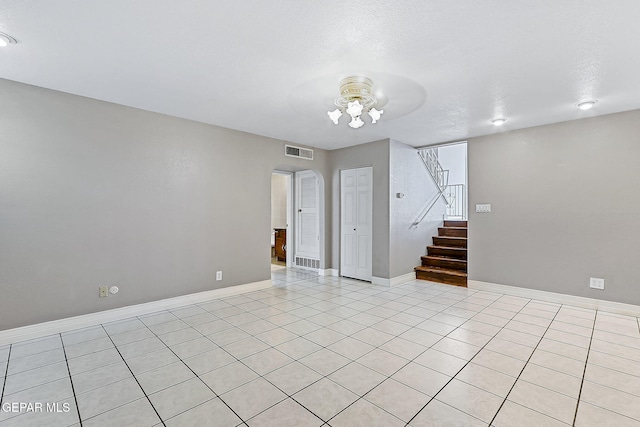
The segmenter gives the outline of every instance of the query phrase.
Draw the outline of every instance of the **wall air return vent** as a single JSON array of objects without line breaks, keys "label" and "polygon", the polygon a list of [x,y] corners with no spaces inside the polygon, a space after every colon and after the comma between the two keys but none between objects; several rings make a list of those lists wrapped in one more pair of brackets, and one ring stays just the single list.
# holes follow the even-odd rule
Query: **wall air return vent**
[{"label": "wall air return vent", "polygon": [[295,257],[295,263],[296,267],[302,268],[305,269],[319,269],[319,267],[320,263],[318,259],[315,259],[303,257]]},{"label": "wall air return vent", "polygon": [[285,156],[292,157],[300,158],[309,160],[313,160],[313,150],[289,145],[285,145]]}]

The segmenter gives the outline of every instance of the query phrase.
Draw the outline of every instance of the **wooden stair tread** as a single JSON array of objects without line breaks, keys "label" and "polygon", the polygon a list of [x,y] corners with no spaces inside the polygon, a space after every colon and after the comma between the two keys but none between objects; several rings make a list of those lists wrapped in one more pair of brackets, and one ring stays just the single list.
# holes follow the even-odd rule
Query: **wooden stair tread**
[{"label": "wooden stair tread", "polygon": [[468,225],[468,221],[464,220],[445,220],[443,225],[446,227],[452,226],[453,227],[467,227]]},{"label": "wooden stair tread", "polygon": [[456,247],[444,246],[434,245],[430,245],[426,247],[428,248],[439,249],[444,249],[458,251],[466,253],[467,249],[468,248],[462,247]]},{"label": "wooden stair tread", "polygon": [[466,248],[468,240],[466,237],[442,236],[433,236],[432,238],[434,246],[451,247],[457,247]]},{"label": "wooden stair tread", "polygon": [[468,240],[468,238],[467,237],[449,236],[432,236],[434,237],[442,239],[447,239],[463,241],[464,240]]},{"label": "wooden stair tread", "polygon": [[459,237],[468,238],[468,229],[460,227],[438,227],[438,236],[444,237],[448,236],[453,237]]},{"label": "wooden stair tread", "polygon": [[454,270],[442,268],[422,266],[418,266],[413,270],[424,272],[443,273],[454,276],[465,277],[467,277],[467,273],[458,270]]},{"label": "wooden stair tread", "polygon": [[421,265],[427,267],[442,269],[457,270],[467,272],[467,263],[466,259],[462,259],[438,255],[439,256],[430,255],[421,256]]},{"label": "wooden stair tread", "polygon": [[438,228],[438,235],[432,237],[432,245],[427,246],[427,254],[421,257],[422,265],[414,268],[416,279],[442,283],[451,285],[467,287],[467,244],[468,240],[467,221],[445,220],[443,226]]},{"label": "wooden stair tread", "polygon": [[431,255],[424,255],[420,257],[422,258],[420,259],[428,259],[445,261],[450,262],[455,262],[467,264],[467,260],[465,259],[460,259],[441,256]]}]

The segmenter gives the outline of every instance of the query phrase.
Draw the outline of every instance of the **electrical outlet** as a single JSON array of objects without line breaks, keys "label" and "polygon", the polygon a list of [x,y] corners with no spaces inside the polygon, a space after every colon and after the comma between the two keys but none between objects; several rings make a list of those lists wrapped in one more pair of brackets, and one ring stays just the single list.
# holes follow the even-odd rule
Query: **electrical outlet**
[{"label": "electrical outlet", "polygon": [[486,213],[491,212],[491,204],[476,204],[476,212],[479,213]]},{"label": "electrical outlet", "polygon": [[216,274],[216,280],[218,281],[222,280],[222,271],[217,271]]},{"label": "electrical outlet", "polygon": [[100,298],[104,297],[108,297],[109,293],[108,286],[100,286],[99,289],[99,296]]},{"label": "electrical outlet", "polygon": [[596,278],[592,278],[594,277],[590,278],[590,288],[603,290],[605,287],[605,283],[604,279]]}]

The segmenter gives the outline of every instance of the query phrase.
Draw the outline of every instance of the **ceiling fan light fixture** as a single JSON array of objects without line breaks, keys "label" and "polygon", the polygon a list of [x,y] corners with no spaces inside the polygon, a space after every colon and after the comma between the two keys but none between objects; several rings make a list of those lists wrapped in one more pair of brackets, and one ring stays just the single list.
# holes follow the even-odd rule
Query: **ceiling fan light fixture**
[{"label": "ceiling fan light fixture", "polygon": [[376,109],[372,107],[369,112],[369,115],[372,119],[372,124],[376,123],[384,112],[384,110],[376,110]]},{"label": "ceiling fan light fixture", "polygon": [[376,123],[384,112],[383,110],[378,110],[374,108],[378,101],[372,90],[373,83],[369,78],[361,76],[351,76],[342,80],[340,84],[340,95],[334,100],[334,104],[338,107],[336,110],[326,112],[334,124],[338,124],[338,120],[344,113],[350,116],[351,120],[348,125],[352,128],[357,129],[363,126],[365,122],[361,118],[364,113],[370,116],[372,125]]},{"label": "ceiling fan light fixture", "polygon": [[360,116],[355,116],[357,117],[352,117],[352,119],[349,124],[350,127],[356,129],[357,129],[363,126],[364,125],[364,121],[361,120]]},{"label": "ceiling fan light fixture", "polygon": [[597,100],[588,100],[590,101],[585,101],[578,104],[577,103],[577,107],[581,110],[585,111],[591,109],[597,102]]},{"label": "ceiling fan light fixture", "polygon": [[328,111],[327,113],[329,117],[333,122],[333,123],[337,125],[338,123],[339,118],[342,116],[342,112],[338,109],[333,110],[335,111]]}]

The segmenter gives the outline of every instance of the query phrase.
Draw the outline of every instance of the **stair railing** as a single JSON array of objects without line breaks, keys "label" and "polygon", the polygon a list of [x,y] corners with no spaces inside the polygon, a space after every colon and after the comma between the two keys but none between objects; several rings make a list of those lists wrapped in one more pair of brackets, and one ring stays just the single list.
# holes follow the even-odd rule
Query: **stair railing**
[{"label": "stair railing", "polygon": [[433,148],[423,148],[418,150],[418,154],[429,174],[440,191],[444,191],[444,190],[448,184],[449,170],[444,170],[438,160],[437,150]]},{"label": "stair railing", "polygon": [[449,172],[448,170],[444,170],[438,160],[437,150],[433,148],[422,148],[417,151],[418,155],[438,189],[438,194],[427,203],[419,216],[413,223],[411,227],[417,227],[424,219],[436,203],[441,196],[447,205],[447,207],[449,203],[444,194],[448,185]]},{"label": "stair railing", "polygon": [[465,184],[455,184],[453,185],[448,185],[445,190],[444,195],[447,201],[447,218],[459,218],[465,221],[466,217],[467,194]]}]

